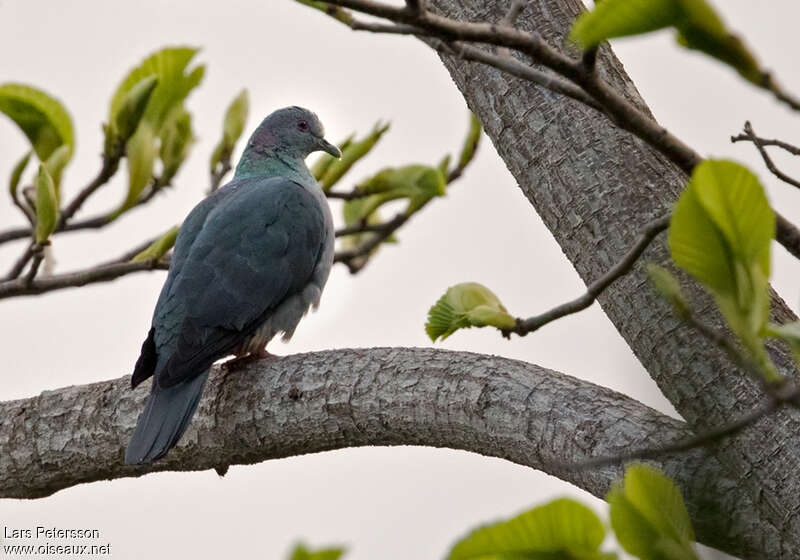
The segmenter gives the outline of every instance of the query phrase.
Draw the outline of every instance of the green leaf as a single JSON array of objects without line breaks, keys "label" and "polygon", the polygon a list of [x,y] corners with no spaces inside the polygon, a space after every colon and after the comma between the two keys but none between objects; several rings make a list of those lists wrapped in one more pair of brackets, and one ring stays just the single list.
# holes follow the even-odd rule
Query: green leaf
[{"label": "green leaf", "polygon": [[480,284],[472,282],[467,282],[450,287],[444,295],[429,309],[425,331],[434,343],[437,338],[445,339],[458,329],[474,327],[492,326],[502,329],[515,327],[516,321],[507,311],[495,294]]},{"label": "green leaf", "polygon": [[676,263],[713,291],[722,294],[734,294],[736,290],[731,251],[722,233],[717,227],[702,205],[696,193],[695,183],[690,182],[678,200],[671,218],[668,239],[671,254]]},{"label": "green leaf", "polygon": [[570,34],[571,39],[577,42],[584,48],[591,48],[608,39],[650,32],[674,25],[678,22],[682,14],[682,9],[679,2],[675,0],[605,0],[601,3],[597,3],[593,10],[582,13],[573,25]]},{"label": "green leaf", "polygon": [[157,133],[173,108],[181,103],[200,82],[204,74],[204,66],[200,65],[189,71],[189,64],[199,49],[194,48],[174,47],[160,49],[148,57],[139,65],[130,71],[120,84],[112,97],[109,115],[109,122],[115,122],[129,92],[145,78],[156,76],[158,81],[157,85],[149,97],[142,120],[150,125],[153,130]]},{"label": "green leaf", "polygon": [[158,84],[158,76],[154,74],[142,79],[124,94],[119,108],[113,116],[111,124],[115,142],[126,142],[135,131],[143,117],[145,111],[150,99]]},{"label": "green leaf", "polygon": [[781,338],[789,344],[796,362],[800,363],[800,321],[796,321],[784,324],[769,324],[766,330],[766,334],[772,337]]},{"label": "green leaf", "polygon": [[344,548],[335,548],[323,549],[316,551],[311,551],[302,544],[298,544],[293,551],[290,557],[290,560],[338,560],[344,553]]},{"label": "green leaf", "polygon": [[369,153],[382,136],[389,128],[389,123],[382,125],[379,121],[368,136],[361,140],[353,141],[342,152],[342,157],[334,161],[330,164],[322,177],[319,181],[324,192],[328,192],[351,167],[362,158]]},{"label": "green leaf", "polygon": [[709,160],[698,165],[677,204],[670,225],[669,243],[674,261],[694,276],[710,290],[729,325],[769,379],[778,375],[764,347],[761,335],[769,316],[769,295],[770,243],[775,233],[775,218],[760,183],[746,168],[732,162]]},{"label": "green leaf", "polygon": [[32,87],[20,84],[8,83],[0,86],[0,112],[4,113],[15,122],[29,139],[34,150],[41,161],[46,161],[56,148],[62,145],[68,145],[70,157],[74,146],[74,136],[72,123],[69,114],[60,102],[43,91]]},{"label": "green leaf", "polygon": [[406,210],[406,214],[410,215],[417,211],[433,198],[445,194],[446,179],[439,168],[416,164],[401,167],[384,169],[356,187],[359,192],[378,196],[370,196],[362,208],[365,216],[386,202],[400,198],[409,198],[409,204]]},{"label": "green leaf", "polygon": [[451,159],[451,154],[446,154],[448,155],[444,156],[438,165],[438,168],[444,177],[449,177],[449,171]]},{"label": "green leaf", "polygon": [[746,79],[760,87],[768,87],[768,75],[761,70],[757,62],[740,38],[730,33],[720,18],[705,0],[604,0],[591,11],[583,13],[576,21],[571,31],[571,38],[587,49],[593,47],[608,39],[645,33],[669,27],[676,28],[678,43],[685,47],[703,52],[731,66]]},{"label": "green leaf", "polygon": [[249,102],[247,89],[243,89],[233,100],[227,108],[223,121],[223,133],[222,137],[212,153],[210,164],[210,168],[213,174],[220,162],[229,160],[232,154],[236,143],[242,134],[247,118],[249,110]]},{"label": "green leaf", "polygon": [[143,123],[129,141],[127,146],[128,182],[128,190],[126,198],[120,208],[115,214],[115,217],[132,207],[138,202],[140,196],[144,189],[151,180],[157,149],[155,143],[155,135],[152,127],[148,123]]},{"label": "green leaf", "polygon": [[[310,171],[317,181],[320,181],[334,161],[338,159],[324,152],[317,159],[311,167]],[[337,145],[342,153],[352,144],[355,134],[352,134]]]},{"label": "green leaf", "polygon": [[70,147],[66,144],[60,146],[52,152],[45,162],[45,165],[54,183],[54,187],[57,200],[60,200],[60,187],[62,174],[65,167],[69,162],[71,155]]},{"label": "green leaf", "polygon": [[642,464],[630,466],[627,470],[622,485],[617,485],[612,489],[607,498],[611,506],[610,511],[611,523],[618,541],[626,551],[644,560],[674,560],[679,558],[689,560],[698,560],[691,544],[695,538],[688,513],[679,490],[671,480],[658,470]]},{"label": "green leaf", "polygon": [[36,194],[36,216],[35,239],[36,243],[40,244],[44,244],[55,229],[58,220],[59,214],[58,204],[53,180],[47,170],[46,165],[40,163],[38,174],[35,182]]},{"label": "green leaf", "polygon": [[179,231],[179,226],[174,226],[147,247],[147,248],[136,255],[131,260],[131,262],[140,262],[153,260],[157,260],[164,256],[174,245]]},{"label": "green leaf", "polygon": [[774,213],[769,204],[763,187],[753,173],[743,166],[731,161],[717,160],[706,160],[695,168],[690,182],[694,187],[697,198],[723,235],[736,256],[746,263],[758,263],[765,275],[769,276],[769,253],[771,240],[775,237],[776,222]]},{"label": "green leaf", "polygon": [[17,190],[22,175],[30,159],[32,152],[29,151],[26,155],[22,157],[14,167],[11,174],[9,182],[9,190],[12,200],[17,201]]},{"label": "green leaf", "polygon": [[170,113],[160,131],[160,142],[159,157],[162,162],[162,170],[161,179],[164,184],[172,180],[188,155],[190,148],[194,141],[191,123],[191,115],[181,106],[177,106]]},{"label": "green leaf", "polygon": [[470,112],[470,124],[467,135],[464,141],[461,152],[459,156],[458,170],[464,170],[474,157],[481,137],[482,128],[480,122],[474,114]]},{"label": "green leaf", "polygon": [[600,553],[599,548],[605,537],[605,531],[601,522],[589,508],[572,499],[559,499],[535,508],[511,519],[477,529],[453,546],[447,560],[554,560],[612,558],[616,556]]},{"label": "green leaf", "polygon": [[689,307],[684,296],[680,285],[677,279],[670,271],[665,268],[650,262],[647,266],[647,273],[656,290],[675,308],[679,315],[686,315],[689,311]]},{"label": "green leaf", "polygon": [[676,26],[679,32],[677,38],[678,43],[685,47],[703,52],[731,66],[744,78],[760,87],[765,87],[765,74],[760,68],[755,58],[749,51],[740,38],[730,33],[719,17],[705,0],[677,0],[683,11],[682,21]]}]

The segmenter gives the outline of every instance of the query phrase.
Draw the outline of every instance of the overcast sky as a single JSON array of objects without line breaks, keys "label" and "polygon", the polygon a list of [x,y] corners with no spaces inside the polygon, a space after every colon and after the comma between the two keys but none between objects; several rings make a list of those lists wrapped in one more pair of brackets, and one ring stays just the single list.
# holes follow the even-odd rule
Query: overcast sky
[{"label": "overcast sky", "polygon": [[[212,2],[0,0],[0,80],[35,84],[59,98],[71,110],[78,144],[63,187],[68,197],[96,174],[110,95],[128,69],[165,44],[202,46],[198,61],[208,64],[205,80],[188,101],[199,140],[171,191],[106,230],[58,237],[54,244],[58,270],[69,270],[115,255],[180,221],[207,189],[207,156],[219,137],[224,107],[243,86],[250,90],[251,115],[246,134],[271,110],[296,103],[317,111],[332,141],[368,129],[379,119],[391,119],[392,128],[372,154],[351,173],[352,181],[388,165],[438,161],[445,153],[458,150],[467,122],[467,107],[436,55],[413,38],[363,36],[288,0]],[[170,473],[77,486],[38,501],[0,501],[0,524],[10,527],[45,525],[98,528],[117,558],[282,558],[297,538],[314,545],[346,543],[350,560],[437,558],[468,528],[562,495],[579,496],[606,517],[604,503],[547,475],[500,460],[457,451],[405,447],[346,450],[232,468],[222,480],[214,472]],[[490,286],[515,315],[532,315],[581,293],[583,285],[485,137],[475,162],[461,181],[412,220],[398,235],[400,244],[383,249],[357,278],[335,266],[319,312],[304,321],[290,344],[272,343],[271,351],[281,354],[342,347],[429,346],[423,327],[427,308],[453,283],[471,280]],[[95,287],[0,302],[0,400],[28,397],[47,389],[114,378],[130,373],[148,326],[164,273],[140,274]],[[766,174],[751,146],[728,142],[748,118],[760,134],[800,142],[796,118],[722,66],[676,47],[669,33],[614,43],[618,53],[659,120],[702,154],[748,161],[768,186],[771,199],[788,217],[800,222],[800,194]],[[459,332],[438,347],[497,354],[533,362],[622,391],[665,412],[675,414],[597,305],[526,338],[504,341],[491,329]],[[793,43],[800,9],[795,1],[716,0],[732,28],[741,31],[760,58],[792,92],[800,92],[800,72]],[[0,179],[5,182],[15,161],[28,149],[26,139],[9,120],[0,116]],[[791,307],[797,309],[799,266],[776,248],[774,283]],[[109,209],[123,198],[125,183],[123,172],[87,205],[87,211]],[[0,229],[21,223],[18,213],[0,196]],[[24,246],[19,243],[0,246],[0,270],[6,270]],[[800,177],[799,165],[778,154],[776,161]]]}]

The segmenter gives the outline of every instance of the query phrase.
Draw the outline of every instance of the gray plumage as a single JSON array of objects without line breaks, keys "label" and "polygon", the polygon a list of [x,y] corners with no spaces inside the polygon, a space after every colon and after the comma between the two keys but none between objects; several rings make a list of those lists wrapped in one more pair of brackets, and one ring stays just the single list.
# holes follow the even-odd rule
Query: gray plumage
[{"label": "gray plumage", "polygon": [[153,375],[151,393],[126,451],[125,462],[133,465],[160,459],[179,440],[195,412],[212,362],[230,354],[258,354],[278,332],[288,340],[308,308],[317,306],[332,265],[334,242],[332,219],[326,198],[303,162],[309,153],[320,149],[337,156],[339,150],[323,139],[323,128],[314,114],[301,108],[293,107],[277,111],[265,119],[250,139],[232,181],[198,204],[186,219],[179,232],[167,279],[156,304],[152,325],[131,379],[133,387]]}]

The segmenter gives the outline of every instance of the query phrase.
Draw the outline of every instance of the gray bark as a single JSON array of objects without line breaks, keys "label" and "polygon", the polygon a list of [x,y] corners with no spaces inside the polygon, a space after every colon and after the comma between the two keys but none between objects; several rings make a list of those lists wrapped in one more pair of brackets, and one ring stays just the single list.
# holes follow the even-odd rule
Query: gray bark
[{"label": "gray bark", "polygon": [[[618,260],[645,223],[668,212],[687,180],[677,168],[637,138],[615,126],[591,108],[485,66],[443,56],[448,70],[519,184],[585,282],[592,282]],[[648,285],[641,261],[632,274],[617,282],[599,298],[600,305],[658,385],[688,423],[698,431],[724,423],[754,406],[762,396],[756,386],[718,351],[679,322]],[[786,409],[761,420],[755,428],[713,449],[729,476],[751,496],[763,541],[762,558],[796,558],[800,547],[800,448],[793,439],[800,430],[800,412]],[[541,0],[528,3],[516,25],[539,33],[553,45],[565,45],[569,26],[583,6],[579,0]],[[431,4],[443,14],[465,20],[500,22],[510,2],[495,0],[432,0]],[[603,47],[597,69],[626,96],[644,109],[644,103],[611,50]],[[699,313],[709,322],[722,327],[707,297],[693,290]],[[781,347],[773,346],[770,351],[783,374],[796,375],[793,363]],[[644,256],[643,262],[669,263],[664,241],[656,243]],[[781,322],[795,318],[779,297],[773,297],[773,315]]]},{"label": "gray bark", "polygon": [[[681,439],[692,435],[684,423],[663,415],[622,394],[535,365],[499,357],[431,349],[379,348],[310,353],[262,361],[226,376],[214,370],[194,420],[179,445],[164,460],[148,466],[136,467],[123,465],[124,450],[148,391],[145,387],[130,391],[130,377],[45,392],[37,397],[0,403],[0,498],[38,498],[79,483],[141,475],[154,471],[201,470],[339,448],[372,445],[419,445],[461,449],[505,459],[548,472],[602,497],[622,472],[614,467],[581,471],[568,471],[562,466],[595,455],[604,455]],[[675,478],[684,490],[701,542],[747,556],[762,546],[753,536],[752,504],[731,479],[721,476],[721,466],[708,450],[699,449],[654,463]]]}]

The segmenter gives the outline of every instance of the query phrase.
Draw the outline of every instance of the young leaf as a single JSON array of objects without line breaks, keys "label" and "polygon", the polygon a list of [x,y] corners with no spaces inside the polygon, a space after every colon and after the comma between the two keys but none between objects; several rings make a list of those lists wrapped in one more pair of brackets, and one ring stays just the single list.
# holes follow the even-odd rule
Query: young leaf
[{"label": "young leaf", "polygon": [[603,41],[608,39],[645,33],[665,28],[677,24],[682,14],[682,9],[678,0],[605,0],[601,3],[597,3],[593,10],[582,13],[573,25],[570,34],[571,39],[577,42],[584,48],[590,48],[598,45]]},{"label": "young leaf", "polygon": [[656,290],[676,309],[679,315],[684,315],[689,312],[689,307],[682,292],[679,282],[671,272],[665,268],[650,262],[647,266],[647,273]]},{"label": "young leaf", "polygon": [[746,167],[730,161],[718,160],[704,160],[694,171],[690,182],[700,203],[722,233],[736,257],[747,263],[758,263],[765,275],[769,277],[769,257],[770,243],[775,236],[776,222],[774,213],[769,204],[763,187],[755,176]]},{"label": "young leaf", "polygon": [[34,150],[41,161],[46,161],[55,149],[62,145],[69,145],[69,155],[71,156],[74,144],[74,136],[72,123],[69,114],[60,102],[45,92],[32,87],[20,84],[8,83],[0,86],[0,112],[4,113],[15,122],[29,139]]},{"label": "young leaf", "polygon": [[323,549],[316,551],[311,551],[302,544],[298,544],[293,551],[290,557],[290,560],[338,560],[344,554],[344,548],[337,548]]},{"label": "young leaf", "polygon": [[143,190],[151,180],[156,154],[155,135],[152,127],[148,123],[143,123],[129,141],[127,147],[128,181],[128,192],[125,200],[115,216],[119,215],[136,204]]},{"label": "young leaf", "polygon": [[333,161],[319,181],[324,191],[328,192],[335,184],[355,163],[366,155],[375,145],[382,136],[389,128],[389,123],[382,125],[379,121],[368,136],[361,140],[351,142],[343,152],[340,159]]},{"label": "young leaf", "polygon": [[511,519],[479,528],[457,543],[446,558],[450,560],[484,560],[493,559],[502,560],[523,559],[536,560],[577,558],[584,559],[616,558],[614,555],[600,553],[599,548],[605,537],[605,531],[601,522],[589,508],[571,499],[558,499],[549,503],[535,508]]},{"label": "young leaf", "polygon": [[773,337],[781,338],[789,344],[796,362],[800,363],[800,321],[795,321],[784,324],[769,324],[766,334]]},{"label": "young leaf", "polygon": [[576,21],[571,31],[570,37],[585,48],[593,47],[608,39],[645,33],[673,26],[678,33],[677,40],[682,46],[701,51],[731,66],[746,79],[760,87],[768,87],[768,75],[761,70],[757,62],[740,38],[730,33],[706,0],[604,0],[591,11],[583,13]]},{"label": "young leaf", "polygon": [[40,164],[38,173],[35,184],[36,190],[36,216],[35,239],[36,243],[40,244],[44,244],[55,229],[59,214],[58,204],[53,180],[47,170],[46,165]]},{"label": "young leaf", "polygon": [[156,76],[158,83],[149,98],[142,120],[150,125],[154,132],[157,133],[171,110],[185,99],[192,89],[200,83],[204,74],[204,66],[200,65],[191,70],[187,67],[199,49],[178,47],[176,48],[164,48],[147,57],[140,65],[131,70],[118,87],[113,96],[111,102],[108,122],[115,122],[128,93],[145,78]]},{"label": "young leaf", "polygon": [[444,195],[446,182],[445,178],[439,168],[416,164],[395,168],[388,168],[381,171],[371,178],[356,187],[358,191],[367,194],[378,195],[367,198],[369,202],[363,205],[364,216],[369,214],[383,203],[400,198],[409,198],[409,205],[405,212],[409,215],[418,210],[434,197]]},{"label": "young leaf", "polygon": [[611,506],[610,513],[611,520],[617,539],[626,551],[644,560],[670,560],[680,558],[691,560],[698,560],[691,544],[695,539],[689,516],[679,490],[671,480],[659,471],[643,464],[631,465],[627,470],[622,485],[616,485],[609,494],[607,498]]},{"label": "young leaf", "polygon": [[173,178],[187,157],[194,138],[191,125],[191,115],[180,106],[176,106],[170,113],[160,131],[160,145],[159,156],[162,162],[162,182],[167,183]]},{"label": "young leaf", "polygon": [[142,79],[124,94],[118,111],[114,114],[114,118],[111,122],[112,129],[115,141],[122,142],[126,142],[135,131],[144,114],[148,103],[154,91],[158,84],[158,76],[154,74]]},{"label": "young leaf", "polygon": [[11,174],[9,182],[9,190],[12,200],[17,201],[17,190],[22,175],[30,159],[32,152],[29,151],[14,167]]},{"label": "young leaf", "polygon": [[471,162],[476,152],[481,136],[482,128],[480,123],[476,116],[472,113],[470,113],[470,124],[459,158],[457,169],[462,170]]},{"label": "young leaf", "polygon": [[140,262],[152,260],[157,260],[164,256],[174,245],[179,231],[179,226],[174,226],[157,239],[146,248],[131,259],[131,262]]},{"label": "young leaf", "polygon": [[45,165],[54,183],[54,187],[57,200],[60,200],[60,186],[62,174],[65,167],[69,162],[71,154],[69,146],[65,144],[60,146],[52,152],[45,162]]},{"label": "young leaf", "polygon": [[318,0],[296,0],[297,2],[318,10],[335,19],[347,25],[351,23],[353,18],[352,14],[347,10],[338,6],[334,6],[326,2]]},{"label": "young leaf", "polygon": [[212,153],[210,164],[210,168],[213,173],[221,161],[229,160],[237,142],[243,132],[249,110],[249,102],[247,89],[243,89],[234,99],[228,107],[223,122],[223,133],[222,137]]},{"label": "young leaf", "polygon": [[429,309],[425,331],[434,343],[437,338],[445,339],[458,329],[474,327],[493,326],[497,328],[513,328],[516,323],[515,319],[510,315],[495,294],[480,284],[472,282],[467,282],[450,287],[444,295]]},{"label": "young leaf", "polygon": [[676,205],[671,218],[668,238],[668,242],[673,260],[681,267],[715,292],[732,296],[736,291],[733,266],[730,256],[730,249],[722,233],[711,219],[697,196],[694,183],[690,181],[689,185],[685,188]]}]

